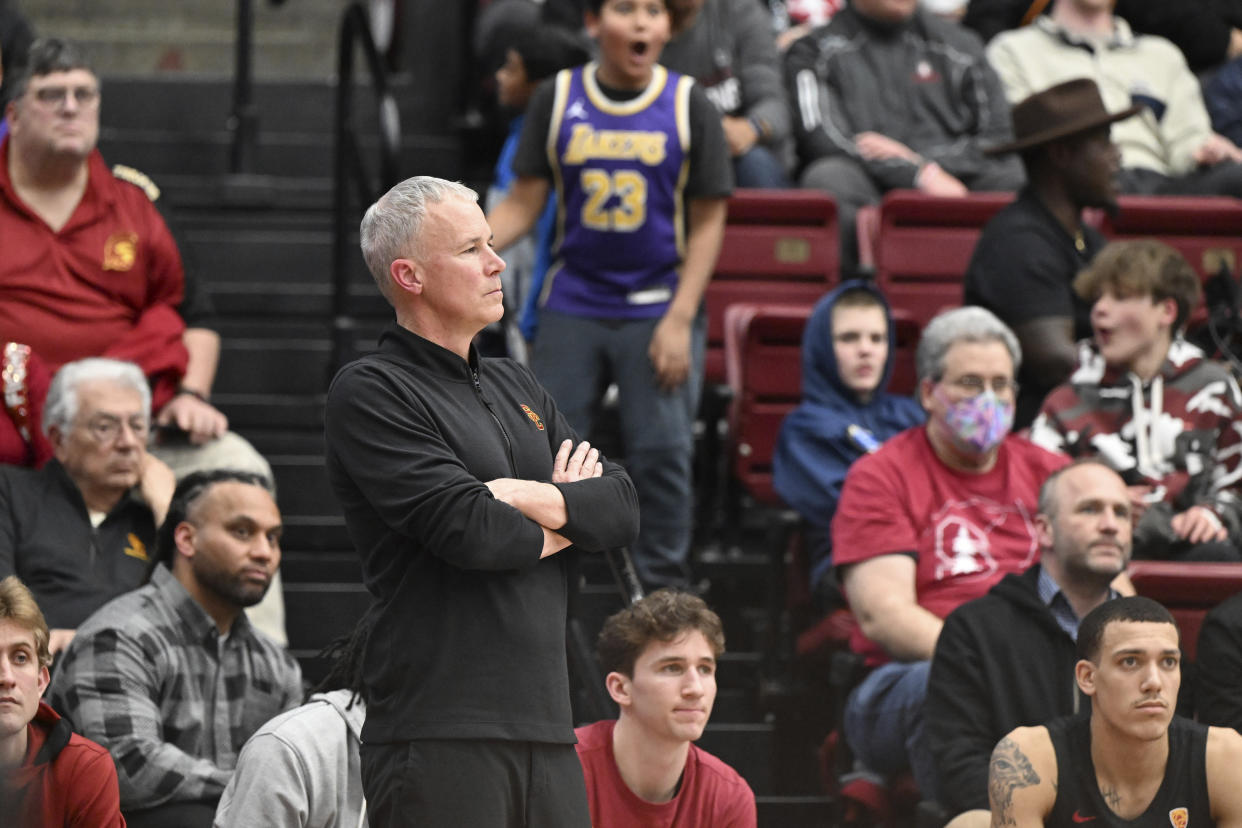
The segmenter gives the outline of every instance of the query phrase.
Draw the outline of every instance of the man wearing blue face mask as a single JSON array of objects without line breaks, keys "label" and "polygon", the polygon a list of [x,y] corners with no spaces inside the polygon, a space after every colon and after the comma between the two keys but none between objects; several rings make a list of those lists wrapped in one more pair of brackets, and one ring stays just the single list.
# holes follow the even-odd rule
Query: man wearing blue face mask
[{"label": "man wearing blue face mask", "polygon": [[853,752],[868,769],[887,776],[909,767],[924,798],[935,798],[935,771],[924,743],[922,711],[930,659],[946,615],[961,604],[981,596],[1007,574],[1023,572],[1038,559],[1039,546],[1035,522],[1040,487],[1047,475],[1068,461],[1010,433],[1017,389],[1014,377],[1022,356],[1015,335],[990,312],[974,306],[942,312],[926,327],[916,355],[920,398],[929,422],[892,437],[879,451],[856,462],[847,477],[832,528],[834,557],[858,625],[850,644],[872,670],[847,700],[844,734]]}]

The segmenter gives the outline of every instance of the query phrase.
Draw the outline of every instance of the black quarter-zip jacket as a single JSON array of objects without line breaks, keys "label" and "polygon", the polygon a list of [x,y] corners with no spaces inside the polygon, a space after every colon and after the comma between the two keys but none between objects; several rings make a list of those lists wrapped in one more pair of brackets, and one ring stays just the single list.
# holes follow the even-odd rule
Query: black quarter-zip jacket
[{"label": "black quarter-zip jacket", "polygon": [[579,440],[529,370],[512,360],[480,358],[472,347],[469,361],[394,324],[381,334],[378,351],[342,368],[330,387],[325,416],[326,463],[330,482],[343,510],[351,539],[361,556],[364,581],[377,600],[375,625],[365,654],[365,681],[370,696],[362,740],[376,743],[425,738],[503,739],[574,743],[565,652],[567,555],[629,545],[637,532],[638,502],[632,483],[620,466],[607,461],[601,478],[557,485],[565,499],[569,522],[559,531],[576,546],[542,560],[543,532],[536,523],[492,496],[485,482],[504,477],[550,482],[556,451],[563,439]]}]

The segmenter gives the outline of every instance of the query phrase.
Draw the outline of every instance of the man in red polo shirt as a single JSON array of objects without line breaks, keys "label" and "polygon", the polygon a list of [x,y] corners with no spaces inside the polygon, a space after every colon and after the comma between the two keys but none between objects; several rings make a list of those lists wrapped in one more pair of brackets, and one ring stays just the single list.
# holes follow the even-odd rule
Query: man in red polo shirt
[{"label": "man in red polo shirt", "polygon": [[[98,150],[100,81],[76,46],[51,37],[31,44],[25,72],[17,77],[6,110],[10,133],[0,144],[0,345],[24,344],[53,371],[64,363],[96,355],[137,363],[151,384],[153,424],[160,434],[151,450],[180,477],[195,470],[227,467],[256,473],[272,480],[271,467],[248,442],[228,429],[227,418],[209,402],[220,350],[219,334],[204,326],[209,310],[201,293],[189,289],[175,240],[152,202],[159,190],[140,172],[119,166],[110,171]],[[251,620],[279,641],[285,641],[282,592],[277,587]],[[28,414],[42,403],[36,398],[8,413],[13,425],[0,430],[0,447],[15,455],[39,458],[38,445],[10,452],[11,430],[30,432]]]},{"label": "man in red polo shirt", "polygon": [[182,262],[174,239],[152,202],[159,192],[142,174],[124,167],[110,172],[96,147],[99,130],[100,82],[76,47],[58,39],[42,39],[32,45],[26,74],[15,79],[13,98],[6,108],[11,133],[0,146],[0,317],[0,341],[25,342],[52,368],[88,356],[106,356],[139,363],[152,385],[157,424],[181,428],[194,444],[203,444],[226,433],[228,419],[208,402],[219,352],[219,336],[201,325],[206,313],[202,298],[186,291]]}]

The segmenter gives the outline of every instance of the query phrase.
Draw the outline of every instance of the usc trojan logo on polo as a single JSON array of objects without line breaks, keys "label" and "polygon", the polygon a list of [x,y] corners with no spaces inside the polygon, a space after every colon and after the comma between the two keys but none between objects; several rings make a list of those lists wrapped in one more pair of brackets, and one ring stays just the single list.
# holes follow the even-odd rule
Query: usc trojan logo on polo
[{"label": "usc trojan logo on polo", "polygon": [[622,160],[637,159],[650,166],[658,165],[665,160],[667,135],[663,132],[653,132],[618,130],[596,130],[589,124],[576,124],[563,158],[565,164],[581,164],[589,160]]},{"label": "usc trojan logo on polo", "polygon": [[148,561],[149,557],[144,543],[134,533],[128,533],[127,538],[129,545],[123,550],[124,554],[138,559],[142,561]]},{"label": "usc trojan logo on polo", "polygon": [[131,232],[120,232],[110,235],[105,243],[103,254],[103,269],[107,271],[129,271],[135,263],[138,240],[138,234]]},{"label": "usc trojan logo on polo", "polygon": [[545,426],[540,416],[526,405],[522,403],[520,406],[530,420],[534,423],[538,430],[543,431],[545,430]]}]

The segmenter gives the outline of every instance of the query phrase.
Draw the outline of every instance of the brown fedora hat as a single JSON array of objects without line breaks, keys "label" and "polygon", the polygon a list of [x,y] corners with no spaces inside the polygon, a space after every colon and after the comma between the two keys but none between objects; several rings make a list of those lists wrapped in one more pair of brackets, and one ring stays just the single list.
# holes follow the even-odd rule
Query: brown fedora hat
[{"label": "brown fedora hat", "polygon": [[1012,113],[1014,141],[984,149],[985,154],[993,155],[1024,150],[1048,142],[1130,117],[1140,111],[1142,107],[1136,105],[1112,114],[1105,107],[1097,85],[1090,78],[1080,78],[1061,83],[1030,96],[1013,106]]}]

